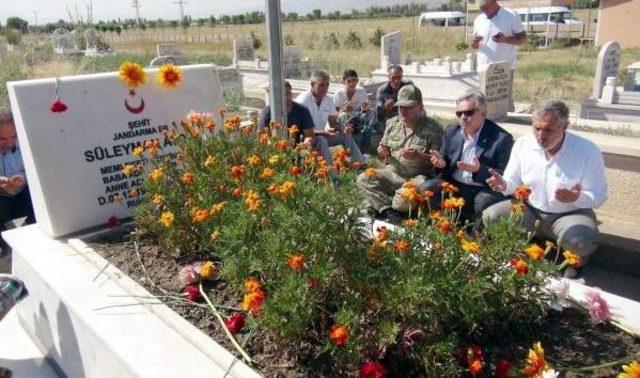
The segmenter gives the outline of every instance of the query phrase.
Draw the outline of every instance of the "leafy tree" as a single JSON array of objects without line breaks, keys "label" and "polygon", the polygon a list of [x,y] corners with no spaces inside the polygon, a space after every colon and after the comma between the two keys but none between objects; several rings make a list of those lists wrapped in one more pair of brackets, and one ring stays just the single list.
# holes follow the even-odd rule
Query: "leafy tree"
[{"label": "leafy tree", "polygon": [[291,12],[287,14],[285,18],[288,21],[297,21],[299,17],[299,14],[296,12]]},{"label": "leafy tree", "polygon": [[22,33],[27,33],[28,29],[28,22],[18,17],[9,17],[6,21],[6,27],[9,29],[14,29]]},{"label": "leafy tree", "polygon": [[250,36],[252,40],[254,49],[258,49],[262,46],[262,42],[260,38],[255,34],[255,31],[251,31]]},{"label": "leafy tree", "polygon": [[322,18],[322,13],[321,9],[316,9],[312,10],[313,19],[318,19],[318,20]]},{"label": "leafy tree", "polygon": [[374,32],[373,36],[369,39],[370,43],[375,46],[379,47],[381,44],[381,37],[385,34],[384,30],[379,27],[374,31]]}]

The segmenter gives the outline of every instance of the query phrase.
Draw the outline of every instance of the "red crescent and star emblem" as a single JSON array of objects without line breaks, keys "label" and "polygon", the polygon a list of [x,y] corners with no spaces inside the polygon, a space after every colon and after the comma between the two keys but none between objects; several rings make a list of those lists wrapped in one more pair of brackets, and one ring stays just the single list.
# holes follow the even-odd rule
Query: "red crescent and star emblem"
[{"label": "red crescent and star emblem", "polygon": [[[136,107],[132,107],[128,102],[128,98],[125,98],[124,103],[125,106],[128,111],[133,114],[137,114],[141,113],[144,109],[145,105],[144,99],[140,96],[140,105]],[[133,98],[134,96],[135,98],[136,94],[135,90],[131,89],[129,92],[129,96]]]}]

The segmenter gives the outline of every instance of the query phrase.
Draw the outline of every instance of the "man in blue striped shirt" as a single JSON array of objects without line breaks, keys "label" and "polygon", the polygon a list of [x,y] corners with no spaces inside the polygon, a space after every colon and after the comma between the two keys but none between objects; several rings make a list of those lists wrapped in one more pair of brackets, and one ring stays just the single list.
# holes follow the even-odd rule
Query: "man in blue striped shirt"
[{"label": "man in blue striped shirt", "polygon": [[[25,224],[35,223],[35,218],[31,200],[27,184],[24,167],[22,160],[20,147],[17,143],[15,127],[12,114],[9,110],[0,108],[0,232],[5,231],[5,223],[11,220],[22,217],[26,217]],[[8,246],[0,235],[0,256],[8,251]]]}]

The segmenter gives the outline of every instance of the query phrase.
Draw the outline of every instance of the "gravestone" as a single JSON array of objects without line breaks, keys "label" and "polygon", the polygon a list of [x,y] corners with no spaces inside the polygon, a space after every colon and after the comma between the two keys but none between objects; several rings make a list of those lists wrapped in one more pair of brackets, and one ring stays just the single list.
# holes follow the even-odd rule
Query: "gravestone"
[{"label": "gravestone", "polygon": [[302,55],[299,47],[295,46],[283,46],[282,54],[283,54],[284,73],[286,78],[296,77],[300,76],[301,72],[301,67]]},{"label": "gravestone", "polygon": [[592,97],[595,99],[599,99],[602,94],[603,88],[606,82],[607,77],[617,77],[620,68],[621,56],[621,48],[619,43],[615,41],[609,41],[600,50],[597,61],[595,78]]},{"label": "gravestone", "polygon": [[176,44],[157,44],[157,57],[170,56],[175,57],[182,56],[182,51],[180,45]]},{"label": "gravestone", "polygon": [[491,120],[498,120],[506,116],[509,109],[509,91],[511,90],[510,81],[510,68],[509,63],[503,61],[495,63],[489,64],[486,71],[481,74],[480,83],[480,90],[485,94],[487,101],[487,118]]},{"label": "gravestone", "polygon": [[92,51],[96,51],[98,46],[98,32],[94,29],[89,29],[85,30],[84,35],[86,46],[86,50]]},{"label": "gravestone", "polygon": [[625,78],[624,87],[624,91],[635,92],[640,92],[640,61],[631,64],[627,66],[627,73]]},{"label": "gravestone", "polygon": [[253,39],[246,37],[248,38],[241,38],[233,40],[234,52],[234,63],[241,61],[252,61],[256,58],[254,56],[253,43]]},{"label": "gravestone", "polygon": [[79,51],[76,49],[76,42],[73,34],[64,29],[59,29],[53,30],[52,37],[52,42],[55,52],[59,54],[65,54]]},{"label": "gravestone", "polygon": [[[147,140],[158,139],[162,148],[161,154],[172,153],[173,148],[160,132],[169,129],[172,121],[182,119],[192,110],[216,114],[216,123],[221,124],[216,111],[222,104],[222,91],[216,68],[212,65],[183,66],[183,82],[171,91],[149,83],[133,91],[124,86],[115,72],[61,78],[59,86],[60,97],[69,108],[61,113],[52,113],[49,108],[56,94],[56,78],[11,82],[7,84],[31,195],[38,225],[51,237],[58,237],[103,224],[112,216],[128,217],[142,198],[131,195],[130,189],[140,190],[142,175],[127,177],[121,172],[126,163],[138,164],[142,159],[132,155],[133,148]],[[147,74],[152,77],[156,76],[157,69],[148,69]]]},{"label": "gravestone", "polygon": [[385,56],[389,56],[388,63],[392,65],[397,64],[401,64],[401,48],[402,44],[401,35],[401,31],[397,31],[386,35],[381,36],[381,62],[385,61]]}]

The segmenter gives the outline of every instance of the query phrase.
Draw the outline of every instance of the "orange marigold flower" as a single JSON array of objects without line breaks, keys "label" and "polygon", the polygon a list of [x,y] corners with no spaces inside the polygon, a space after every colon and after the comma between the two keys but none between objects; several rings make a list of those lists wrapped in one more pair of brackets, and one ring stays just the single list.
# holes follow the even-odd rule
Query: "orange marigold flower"
[{"label": "orange marigold flower", "polygon": [[460,190],[456,186],[450,183],[445,181],[446,182],[443,182],[439,185],[442,191],[452,193],[452,194],[457,192]]},{"label": "orange marigold flower", "polygon": [[349,337],[349,329],[345,326],[335,324],[331,329],[330,334],[330,338],[333,343],[338,346],[344,346]]},{"label": "orange marigold flower", "polygon": [[473,359],[469,364],[468,368],[470,373],[474,376],[480,375],[482,372],[484,365],[483,361],[480,359]]},{"label": "orange marigold flower", "polygon": [[152,182],[155,183],[156,183],[161,180],[164,176],[163,168],[162,167],[158,167],[151,172],[149,173],[149,177]]},{"label": "orange marigold flower", "polygon": [[247,207],[247,212],[251,212],[259,210],[262,205],[262,200],[261,200],[259,195],[256,191],[252,190],[248,190],[245,194],[244,197],[244,201]]},{"label": "orange marigold flower", "polygon": [[299,129],[297,125],[293,125],[288,128],[288,132],[290,137],[295,137],[299,131]]},{"label": "orange marigold flower", "polygon": [[209,217],[210,213],[208,210],[200,209],[196,209],[193,213],[192,219],[194,223],[199,223],[204,221]]},{"label": "orange marigold flower", "polygon": [[121,203],[123,202],[122,195],[121,197],[120,193],[114,193],[114,201],[117,203]]},{"label": "orange marigold flower", "polygon": [[445,199],[442,203],[442,207],[447,210],[453,210],[460,209],[465,205],[465,201],[464,198],[460,197],[453,197],[451,198]]},{"label": "orange marigold flower", "polygon": [[417,226],[417,220],[413,219],[408,219],[403,221],[403,225],[406,227],[413,227]]},{"label": "orange marigold flower", "polygon": [[258,289],[245,294],[241,306],[244,311],[250,311],[255,317],[259,316],[261,309],[263,303],[266,296],[262,289]]},{"label": "orange marigold flower", "polygon": [[527,377],[542,377],[542,373],[550,367],[546,361],[544,355],[544,350],[542,347],[540,341],[533,344],[533,348],[529,350],[525,366],[522,370],[522,373]]},{"label": "orange marigold flower", "polygon": [[292,166],[288,171],[288,173],[294,176],[299,176],[302,172],[301,168],[300,168],[297,166]]},{"label": "orange marigold flower", "polygon": [[182,177],[182,181],[185,185],[189,185],[193,183],[194,177],[194,175],[193,174],[189,172],[185,172]]},{"label": "orange marigold flower", "polygon": [[276,170],[268,167],[265,167],[259,177],[261,179],[268,179],[272,177],[276,172]]},{"label": "orange marigold flower", "polygon": [[578,267],[580,264],[580,256],[568,250],[566,250],[563,254],[563,255],[568,263],[573,267]]},{"label": "orange marigold flower", "polygon": [[299,254],[295,255],[292,255],[289,257],[287,262],[289,267],[293,270],[302,270],[304,265],[305,260],[303,255]]},{"label": "orange marigold flower", "polygon": [[621,372],[618,376],[618,378],[640,378],[640,363],[636,360],[634,360],[627,365],[623,365],[622,370],[623,368],[623,372]]},{"label": "orange marigold flower", "polygon": [[211,216],[217,215],[218,214],[223,210],[226,205],[226,203],[228,202],[224,201],[213,205],[209,211]]},{"label": "orange marigold flower", "polygon": [[449,232],[453,231],[453,227],[450,221],[445,219],[441,219],[436,225],[437,228],[441,231],[445,233],[449,233]]},{"label": "orange marigold flower", "polygon": [[515,199],[523,202],[527,201],[531,193],[531,189],[528,187],[524,185],[520,185],[515,191],[513,195]]},{"label": "orange marigold flower", "polygon": [[429,213],[429,218],[433,220],[440,220],[443,218],[442,213],[441,211],[435,210],[431,210]]},{"label": "orange marigold flower", "polygon": [[410,245],[408,242],[404,241],[396,241],[394,244],[394,249],[399,252],[406,252],[410,249]]},{"label": "orange marigold flower", "polygon": [[272,185],[268,188],[270,194],[279,196],[283,200],[290,196],[294,194],[295,190],[295,183],[291,181],[285,181],[284,183],[278,186]]},{"label": "orange marigold flower", "polygon": [[162,213],[159,221],[165,228],[169,228],[172,224],[175,218],[173,213],[169,211],[166,211]]},{"label": "orange marigold flower", "polygon": [[245,174],[246,170],[246,168],[244,165],[240,165],[238,166],[233,166],[231,167],[229,172],[232,177],[237,179],[241,177]]},{"label": "orange marigold flower", "polygon": [[254,154],[254,155],[251,156],[246,160],[249,165],[251,165],[255,166],[260,165],[262,161],[260,157],[259,156]]},{"label": "orange marigold flower", "polygon": [[469,241],[465,239],[461,239],[461,246],[464,251],[475,254],[479,253],[481,249],[480,245],[476,242],[472,241]]},{"label": "orange marigold flower", "polygon": [[159,84],[163,87],[168,88],[174,88],[180,84],[183,77],[182,72],[180,68],[174,65],[170,64],[163,64],[160,68],[158,72],[157,80]]},{"label": "orange marigold flower", "polygon": [[280,151],[284,151],[288,150],[291,146],[289,142],[284,140],[283,140],[276,143],[275,148]]},{"label": "orange marigold flower", "polygon": [[137,63],[135,63],[128,61],[124,61],[119,68],[119,76],[122,81],[126,86],[134,89],[141,85],[146,83],[146,74],[141,65]]},{"label": "orange marigold flower", "polygon": [[542,259],[545,255],[545,251],[541,247],[536,244],[533,244],[526,248],[525,248],[524,252],[533,260],[536,261]]},{"label": "orange marigold flower", "polygon": [[520,259],[511,259],[510,261],[510,265],[514,267],[516,269],[516,273],[519,275],[523,275],[527,274],[528,269],[528,265],[527,264],[524,260]]},{"label": "orange marigold flower", "polygon": [[214,156],[208,155],[203,164],[205,167],[209,167],[215,164],[217,160]]},{"label": "orange marigold flower", "polygon": [[253,277],[250,277],[245,280],[245,287],[246,291],[251,292],[258,290],[262,288],[260,281]]},{"label": "orange marigold flower", "polygon": [[258,134],[258,138],[259,142],[264,143],[269,143],[271,138],[268,132],[261,132]]},{"label": "orange marigold flower", "polygon": [[236,187],[238,188],[234,188],[231,192],[231,195],[238,198],[242,196],[242,188]]},{"label": "orange marigold flower", "polygon": [[374,178],[377,177],[377,173],[378,171],[377,169],[373,167],[368,167],[364,172],[365,175],[370,178]]}]

